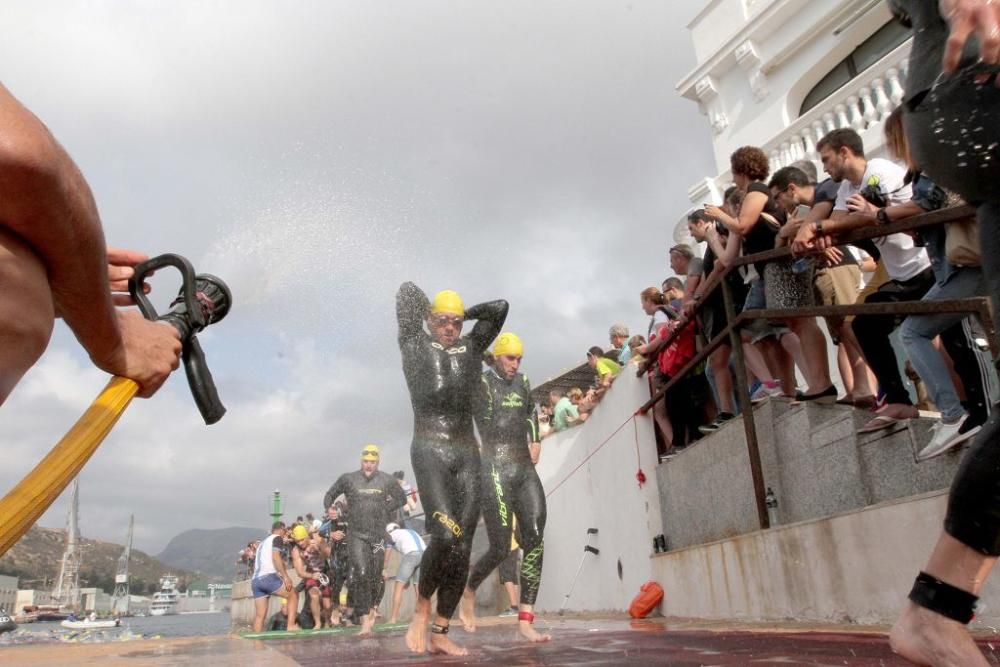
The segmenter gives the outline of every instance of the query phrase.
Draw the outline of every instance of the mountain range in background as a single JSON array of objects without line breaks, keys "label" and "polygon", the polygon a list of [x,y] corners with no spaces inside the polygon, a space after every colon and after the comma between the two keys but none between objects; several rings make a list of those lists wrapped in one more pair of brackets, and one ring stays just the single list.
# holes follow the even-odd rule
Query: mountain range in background
[{"label": "mountain range in background", "polygon": [[[59,575],[66,537],[65,530],[49,529],[35,525],[5,554],[0,558],[0,574],[18,577],[20,589],[52,590]],[[79,545],[81,555],[80,584],[82,588],[94,587],[112,593],[119,559],[124,549],[123,545],[97,540],[81,538]],[[129,567],[131,593],[137,595],[149,595],[158,590],[160,577],[168,573],[178,576],[182,586],[193,578],[190,572],[159,560],[141,551],[132,549]]]},{"label": "mountain range in background", "polygon": [[238,527],[219,529],[193,529],[180,533],[170,540],[164,549],[157,557],[162,562],[177,568],[200,573],[211,582],[232,582],[236,572],[239,553],[250,541],[266,537],[267,532],[260,528]]}]

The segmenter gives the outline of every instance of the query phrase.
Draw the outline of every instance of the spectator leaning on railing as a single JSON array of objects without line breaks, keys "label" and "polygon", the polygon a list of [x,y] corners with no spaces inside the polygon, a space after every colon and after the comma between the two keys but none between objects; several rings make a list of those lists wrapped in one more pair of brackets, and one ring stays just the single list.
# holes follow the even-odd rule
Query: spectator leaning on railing
[{"label": "spectator leaning on railing", "polygon": [[[913,195],[903,167],[884,159],[866,159],[861,137],[852,128],[833,130],[816,144],[824,167],[831,177],[842,181],[830,220],[803,225],[797,233],[793,250],[798,251],[813,248],[817,237],[824,237],[823,246],[832,245],[829,236],[859,227],[888,223],[887,208],[908,203]],[[904,384],[889,336],[903,318],[892,315],[865,315],[854,318],[852,326],[865,357],[886,397],[886,404],[859,432],[865,433],[886,428],[901,420],[916,417],[918,413]],[[925,250],[915,245],[911,235],[898,233],[880,238],[876,243],[889,280],[865,297],[865,303],[887,303],[920,300],[934,282],[934,275]]]},{"label": "spectator leaning on railing", "polygon": [[562,389],[552,389],[549,394],[549,400],[552,411],[551,424],[553,432],[559,432],[576,425],[581,422],[577,408],[571,402]]},{"label": "spectator leaning on railing", "polygon": [[[734,260],[738,254],[739,241],[738,236],[729,243],[728,234],[717,228],[715,220],[703,210],[696,210],[688,216],[689,232],[696,241],[705,242],[708,246],[703,257],[703,277],[690,305],[685,305],[685,313],[689,315],[694,312],[694,305],[700,305],[697,311],[697,321],[705,337],[710,341],[719,335],[728,324],[721,287],[704,296],[701,291],[725,271],[726,264]],[[729,341],[725,340],[709,354],[709,366],[714,385],[718,413],[715,420],[702,426],[700,430],[705,433],[717,430],[721,425],[735,417],[733,379],[729,366],[731,351]],[[733,295],[734,310],[739,314],[746,295],[745,286],[738,272],[732,270],[725,278]]]},{"label": "spectator leaning on railing", "polygon": [[[804,218],[791,220],[779,231],[779,238],[788,241],[794,239],[800,226],[829,218],[836,200],[839,183],[830,178],[817,185],[815,167],[811,161],[802,161],[776,171],[770,180],[769,187],[776,202],[791,214],[801,206],[808,206],[809,210]],[[816,267],[813,280],[814,300],[824,305],[851,305],[857,302],[860,279],[860,270],[856,258],[846,246],[827,248],[822,257],[801,259],[794,266],[801,266],[800,262],[809,263],[819,260],[824,265]],[[826,316],[827,327],[834,342],[838,347],[838,361],[847,396],[840,401],[866,408],[874,407],[875,393],[868,380],[868,369],[851,327],[843,316]],[[804,348],[808,347],[809,333],[800,331],[799,335]]]},{"label": "spectator leaning on railing", "polygon": [[599,387],[605,389],[609,387],[621,369],[621,365],[614,361],[604,356],[604,351],[598,346],[592,346],[587,353],[587,362],[590,367],[595,370]]},{"label": "spectator leaning on railing", "polygon": [[631,356],[631,352],[627,345],[629,337],[629,330],[627,326],[623,324],[613,324],[609,330],[609,340],[616,353],[614,356],[619,365],[625,365]]},{"label": "spectator leaning on railing", "polygon": [[[770,250],[775,247],[777,233],[786,216],[771,198],[770,191],[763,182],[769,172],[769,162],[765,153],[757,147],[744,146],[733,152],[730,158],[734,184],[745,195],[737,215],[729,215],[720,207],[705,205],[706,213],[721,222],[733,233],[741,237],[743,254],[750,255]],[[768,363],[766,368],[756,364],[750,357],[750,370],[764,383],[773,382],[772,374],[778,375],[785,393],[791,393],[796,383],[792,355],[801,360],[802,352],[797,338],[790,338],[787,326],[775,327],[766,321],[756,320],[746,327],[754,344],[759,346]],[[744,310],[761,309],[780,297],[786,300],[797,298],[802,289],[801,280],[790,278],[782,263],[755,262],[752,266],[759,277],[750,281],[750,288],[745,300]],[[815,387],[817,376],[810,376],[808,368],[804,367],[808,380],[814,383],[802,400],[825,400],[833,385]],[[771,307],[783,307],[777,302]],[[837,392],[833,389],[833,401]]]}]

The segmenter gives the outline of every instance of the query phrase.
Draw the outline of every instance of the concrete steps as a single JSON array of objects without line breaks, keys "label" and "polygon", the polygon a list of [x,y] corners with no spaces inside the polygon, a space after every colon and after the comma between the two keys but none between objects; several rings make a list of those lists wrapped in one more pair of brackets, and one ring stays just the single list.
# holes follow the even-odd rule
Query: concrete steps
[{"label": "concrete steps", "polygon": [[[961,449],[928,462],[917,462],[916,453],[926,444],[933,419],[920,417],[872,434],[857,434],[857,430],[870,418],[872,413],[838,405],[797,404],[774,398],[753,408],[765,485],[771,488],[778,500],[776,523],[781,524],[817,519],[889,501],[947,488],[959,464]],[[657,472],[665,537],[671,550],[750,533],[759,529],[742,418],[738,418],[658,467]]]}]

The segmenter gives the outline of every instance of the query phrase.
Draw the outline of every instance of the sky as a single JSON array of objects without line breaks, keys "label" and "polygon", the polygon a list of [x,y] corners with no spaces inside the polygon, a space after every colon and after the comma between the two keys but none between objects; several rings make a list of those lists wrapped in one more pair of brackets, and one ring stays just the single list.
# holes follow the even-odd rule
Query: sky
[{"label": "sky", "polygon": [[[708,122],[673,86],[695,65],[687,24],[704,2],[694,0],[563,1],[261,2],[10,1],[0,7],[2,83],[45,122],[79,165],[95,194],[109,244],[156,254],[175,251],[229,283],[235,299],[228,318],[199,336],[228,413],[220,423],[206,428],[193,403],[183,373],[176,373],[153,399],[135,401],[80,475],[80,523],[83,536],[120,542],[134,513],[136,548],[157,554],[172,536],[191,528],[267,525],[270,492],[280,488],[288,515],[320,512],[323,493],[341,473],[357,469],[362,445],[373,441],[382,447],[382,469],[409,471],[412,414],[401,371],[394,313],[395,290],[407,280],[429,292],[458,290],[467,305],[501,297],[512,303],[506,325],[525,341],[523,369],[536,384],[582,362],[590,345],[608,345],[607,328],[617,321],[645,334],[638,293],[666,277],[672,226],[688,207],[686,190],[702,176],[714,175]],[[58,440],[104,387],[107,376],[92,366],[68,329],[59,322],[48,350],[0,409],[0,490],[10,489]],[[153,299],[162,310],[179,286],[176,275],[156,274]],[[68,491],[44,515],[39,525],[62,528],[68,506]]]}]

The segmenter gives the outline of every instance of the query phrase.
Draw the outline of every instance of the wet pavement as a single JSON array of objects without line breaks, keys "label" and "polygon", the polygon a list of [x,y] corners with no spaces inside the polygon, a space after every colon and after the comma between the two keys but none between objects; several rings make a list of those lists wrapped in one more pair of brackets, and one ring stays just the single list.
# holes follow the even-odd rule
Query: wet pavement
[{"label": "wet pavement", "polygon": [[[0,663],[15,665],[106,665],[110,662],[126,665],[271,665],[275,666],[364,665],[467,664],[515,666],[636,665],[716,666],[745,665],[787,665],[855,667],[909,665],[891,652],[884,632],[842,632],[827,628],[806,629],[798,626],[737,626],[655,620],[601,619],[539,617],[535,627],[553,635],[553,642],[534,645],[519,642],[514,619],[487,619],[475,634],[467,634],[456,625],[450,637],[470,649],[470,655],[462,658],[410,654],[405,647],[403,630],[390,630],[362,640],[350,635],[304,637],[291,639],[248,640],[232,636],[79,645],[29,646],[0,650]],[[990,663],[1000,665],[1000,657],[993,649],[993,637],[981,637],[978,641]]]}]

